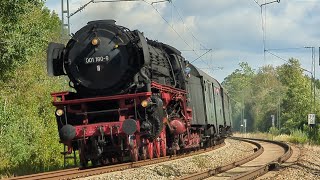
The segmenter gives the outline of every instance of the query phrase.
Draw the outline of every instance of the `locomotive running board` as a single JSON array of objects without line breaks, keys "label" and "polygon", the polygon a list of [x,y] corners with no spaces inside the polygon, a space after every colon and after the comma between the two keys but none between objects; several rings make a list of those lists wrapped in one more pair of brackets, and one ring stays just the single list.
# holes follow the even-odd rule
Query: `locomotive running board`
[{"label": "locomotive running board", "polygon": [[[111,96],[107,96],[90,98],[86,98],[70,100],[65,100],[65,95],[66,97],[69,93],[70,92],[66,92],[62,93],[52,93],[51,95],[54,99],[52,103],[55,106],[64,105],[68,105],[85,103],[90,102],[103,101],[121,99],[127,99],[139,97],[150,97],[152,94],[152,92],[147,92],[132,94],[126,94]],[[59,100],[60,98],[60,102]]]}]

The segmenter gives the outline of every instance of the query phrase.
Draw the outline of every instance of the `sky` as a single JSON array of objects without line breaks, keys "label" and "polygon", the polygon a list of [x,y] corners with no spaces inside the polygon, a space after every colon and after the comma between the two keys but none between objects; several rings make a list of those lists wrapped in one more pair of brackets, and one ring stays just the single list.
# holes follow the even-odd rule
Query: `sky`
[{"label": "sky", "polygon": [[[315,54],[316,78],[320,78],[319,66],[320,26],[320,0],[283,0],[265,5],[261,5],[275,0],[174,0],[167,2],[152,3],[160,0],[151,0],[128,2],[96,2],[102,0],[95,0],[96,3],[91,3],[82,10],[70,17],[71,32],[75,33],[89,21],[105,19],[114,19],[118,25],[124,26],[132,30],[138,29],[149,39],[156,40],[170,45],[180,50],[185,58],[221,82],[237,68],[240,62],[247,62],[255,70],[264,65],[278,66],[285,63],[291,57],[299,59],[304,69],[311,71],[312,63],[312,49],[307,47],[315,47]],[[47,0],[46,5],[49,9],[56,12],[61,18],[61,0]],[[91,0],[69,0],[71,14]]]}]

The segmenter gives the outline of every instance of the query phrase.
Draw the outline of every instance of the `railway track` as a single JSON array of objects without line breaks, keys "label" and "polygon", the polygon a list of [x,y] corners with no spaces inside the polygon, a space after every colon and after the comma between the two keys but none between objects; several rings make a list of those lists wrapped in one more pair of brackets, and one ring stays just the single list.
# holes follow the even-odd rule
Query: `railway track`
[{"label": "railway track", "polygon": [[186,153],[175,156],[169,156],[157,158],[150,160],[145,160],[141,161],[124,163],[120,164],[113,165],[100,167],[81,170],[78,168],[74,168],[56,171],[35,174],[10,178],[9,180],[37,180],[70,179],[81,178],[96,175],[127,169],[140,167],[148,165],[155,164],[162,162],[174,160],[187,157],[196,155],[214,150],[219,148],[225,145],[224,141],[219,143],[219,144],[213,147],[199,150],[191,152],[186,152]]},{"label": "railway track", "polygon": [[290,146],[285,143],[281,142],[267,140],[257,139],[235,138],[231,138],[234,139],[244,141],[250,143],[256,147],[255,151],[252,155],[241,160],[227,165],[205,171],[187,175],[179,178],[180,179],[192,180],[197,179],[209,179],[207,180],[226,179],[238,180],[249,179],[253,179],[262,175],[278,167],[282,163],[289,159],[292,154],[292,150]]},{"label": "railway track", "polygon": [[[179,179],[252,179],[260,176],[277,167],[291,156],[292,152],[291,147],[284,143],[272,141],[256,139],[232,138],[233,139],[243,141],[252,144],[254,151],[252,155],[241,160],[227,165],[201,172],[180,177]],[[77,168],[63,170],[50,172],[10,178],[15,180],[46,179],[72,179],[92,176],[110,172],[139,167],[182,158],[196,155],[216,149],[223,146],[225,143],[221,143],[213,148],[202,149],[194,152],[190,152],[177,156],[170,156],[149,160],[119,164],[89,169],[81,170]]]}]

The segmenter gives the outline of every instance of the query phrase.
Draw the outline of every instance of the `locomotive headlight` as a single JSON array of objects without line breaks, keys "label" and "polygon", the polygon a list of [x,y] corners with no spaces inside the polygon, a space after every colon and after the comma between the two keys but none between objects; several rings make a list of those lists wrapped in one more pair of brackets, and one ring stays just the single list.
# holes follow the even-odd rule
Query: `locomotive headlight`
[{"label": "locomotive headlight", "polygon": [[99,39],[98,38],[94,38],[91,42],[93,46],[94,45],[95,46],[99,44]]},{"label": "locomotive headlight", "polygon": [[56,112],[57,117],[58,116],[62,116],[64,113],[65,112],[61,109],[57,109]]},{"label": "locomotive headlight", "polygon": [[145,108],[146,107],[148,106],[149,102],[146,100],[144,100],[141,102],[141,106]]}]

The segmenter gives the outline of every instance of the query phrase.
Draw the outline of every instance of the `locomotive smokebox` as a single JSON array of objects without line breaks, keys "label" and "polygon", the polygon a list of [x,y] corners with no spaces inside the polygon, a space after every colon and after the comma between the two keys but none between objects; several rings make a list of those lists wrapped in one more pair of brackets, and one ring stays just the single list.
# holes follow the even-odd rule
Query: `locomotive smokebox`
[{"label": "locomotive smokebox", "polygon": [[72,125],[66,124],[68,125],[64,125],[59,131],[59,134],[61,141],[65,142],[70,141],[76,136],[76,131],[75,127],[72,126]]},{"label": "locomotive smokebox", "polygon": [[48,57],[47,61],[48,72],[50,75],[57,76],[66,74],[72,82],[71,86],[76,89],[78,93],[85,95],[102,95],[118,93],[119,94],[133,86],[134,81],[133,77],[138,73],[144,64],[138,44],[141,40],[138,35],[121,26],[116,25],[114,20],[101,20],[90,22],[84,27],[74,34],[65,47],[61,44],[51,43],[48,49]]}]

